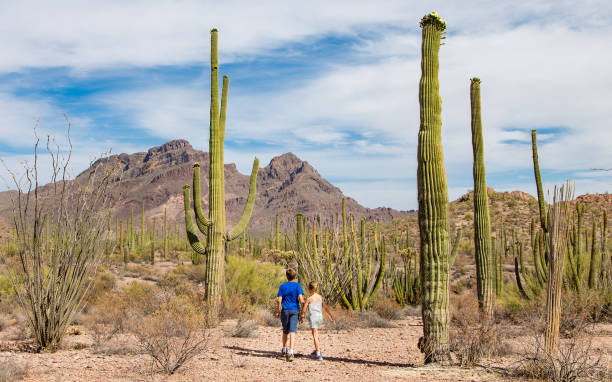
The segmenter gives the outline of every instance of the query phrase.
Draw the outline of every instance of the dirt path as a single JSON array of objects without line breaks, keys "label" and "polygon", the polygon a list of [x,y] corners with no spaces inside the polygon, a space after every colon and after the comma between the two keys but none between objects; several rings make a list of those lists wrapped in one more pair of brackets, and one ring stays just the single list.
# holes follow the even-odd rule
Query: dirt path
[{"label": "dirt path", "polygon": [[31,354],[27,353],[0,353],[0,359],[9,359],[27,363],[29,371],[25,381],[163,381],[355,381],[503,381],[502,376],[481,369],[441,368],[428,368],[421,365],[422,357],[415,345],[422,332],[418,318],[410,317],[397,323],[397,328],[377,329],[355,329],[351,331],[322,330],[320,336],[325,360],[321,362],[311,359],[308,355],[313,349],[310,331],[299,330],[297,336],[296,357],[293,363],[289,363],[280,358],[280,328],[258,327],[254,338],[235,338],[227,336],[226,332],[236,324],[234,320],[226,321],[212,332],[209,350],[197,357],[174,375],[166,379],[165,375],[152,371],[151,359],[145,354],[95,354],[88,346],[92,340],[85,334],[69,336],[67,346],[87,346],[80,350],[61,350],[54,353]]}]

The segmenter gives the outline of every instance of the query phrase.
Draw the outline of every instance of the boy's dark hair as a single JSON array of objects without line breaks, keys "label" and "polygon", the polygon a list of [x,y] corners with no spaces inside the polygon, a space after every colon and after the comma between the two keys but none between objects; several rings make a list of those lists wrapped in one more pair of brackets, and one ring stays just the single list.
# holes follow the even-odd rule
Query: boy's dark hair
[{"label": "boy's dark hair", "polygon": [[297,278],[297,272],[295,269],[291,268],[290,268],[286,270],[286,274],[287,280],[291,281]]}]

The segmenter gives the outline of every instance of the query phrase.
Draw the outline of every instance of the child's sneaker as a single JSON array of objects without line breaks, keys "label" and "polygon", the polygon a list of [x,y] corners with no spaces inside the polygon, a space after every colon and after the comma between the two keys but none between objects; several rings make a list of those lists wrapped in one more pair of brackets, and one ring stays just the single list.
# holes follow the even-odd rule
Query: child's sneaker
[{"label": "child's sneaker", "polygon": [[315,359],[319,361],[322,361],[323,359],[323,358],[320,352],[315,352]]},{"label": "child's sneaker", "polygon": [[285,358],[287,362],[292,362],[294,358],[294,354],[292,353],[287,352],[285,355]]}]

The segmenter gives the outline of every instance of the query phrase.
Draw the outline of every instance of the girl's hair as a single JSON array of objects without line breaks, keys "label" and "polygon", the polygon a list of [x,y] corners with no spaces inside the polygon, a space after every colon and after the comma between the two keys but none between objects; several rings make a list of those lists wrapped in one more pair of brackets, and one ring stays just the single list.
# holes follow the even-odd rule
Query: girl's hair
[{"label": "girl's hair", "polygon": [[318,288],[318,283],[314,281],[311,281],[308,286],[309,291],[316,292],[317,292]]}]

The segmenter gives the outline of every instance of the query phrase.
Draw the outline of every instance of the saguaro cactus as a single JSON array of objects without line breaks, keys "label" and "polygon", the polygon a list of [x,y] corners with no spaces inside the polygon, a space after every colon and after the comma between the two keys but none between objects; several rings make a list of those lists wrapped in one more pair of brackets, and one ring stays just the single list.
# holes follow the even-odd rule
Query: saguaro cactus
[{"label": "saguaro cactus", "polygon": [[548,220],[549,244],[550,251],[549,264],[549,275],[548,279],[546,307],[545,349],[547,353],[553,355],[557,352],[559,340],[559,334],[561,307],[560,303],[565,259],[568,243],[568,239],[570,227],[570,212],[569,203],[573,198],[573,187],[569,181],[565,186],[558,189],[555,186],[553,204],[549,207]]},{"label": "saguaro cactus", "polygon": [[422,29],[422,57],[421,66],[422,74],[419,85],[420,127],[418,136],[417,167],[418,200],[419,206],[418,217],[420,236],[420,264],[422,295],[423,338],[419,342],[421,350],[425,355],[425,363],[449,364],[451,360],[449,346],[449,267],[448,214],[447,207],[448,203],[447,184],[444,166],[441,136],[441,103],[438,78],[440,41],[447,24],[433,11],[422,18],[420,25]]},{"label": "saguaro cactus", "polygon": [[207,238],[205,244],[201,243],[197,237],[189,210],[190,208],[189,185],[184,185],[184,199],[186,230],[189,241],[194,251],[200,255],[205,256],[206,265],[205,293],[206,299],[211,306],[211,313],[215,317],[220,300],[220,290],[223,278],[225,243],[239,237],[248,225],[255,201],[257,172],[259,167],[259,160],[255,157],[250,178],[250,187],[245,209],[239,221],[231,231],[226,231],[226,219],[224,181],[224,146],[229,78],[224,76],[223,81],[221,105],[219,110],[219,88],[217,44],[218,38],[218,31],[214,28],[211,32],[211,92],[210,115],[209,162],[209,217],[205,217],[201,204],[200,175],[200,163],[194,163],[193,184],[194,211],[198,228]]},{"label": "saguaro cactus", "polygon": [[471,110],[471,123],[473,154],[474,159],[473,166],[474,192],[474,238],[477,282],[477,293],[479,309],[487,318],[491,318],[493,314],[494,301],[493,268],[490,233],[490,222],[484,158],[480,95],[480,79],[472,77],[470,88]]}]

